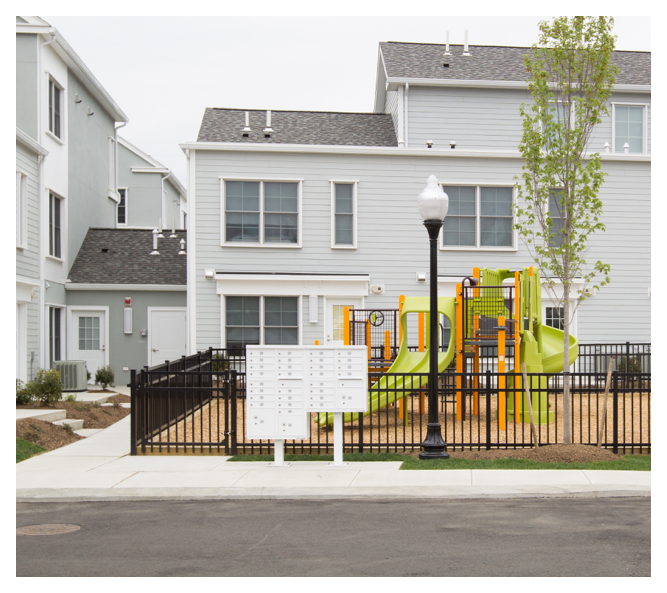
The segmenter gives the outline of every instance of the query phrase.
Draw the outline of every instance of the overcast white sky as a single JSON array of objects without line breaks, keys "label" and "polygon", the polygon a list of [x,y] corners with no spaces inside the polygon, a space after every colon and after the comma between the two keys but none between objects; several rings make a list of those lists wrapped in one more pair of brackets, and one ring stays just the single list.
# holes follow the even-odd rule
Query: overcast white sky
[{"label": "overcast white sky", "polygon": [[[315,16],[247,17],[224,16],[206,17],[118,17],[40,16],[58,29],[130,119],[120,134],[171,169],[187,188],[185,156],[177,144],[195,140],[205,107],[224,107],[254,109],[370,112],[373,108],[378,46],[379,41],[444,43],[446,31],[450,31],[450,44],[463,44],[464,30],[469,30],[469,44],[529,46],[537,40],[537,22],[551,17],[432,16],[360,17]],[[651,39],[650,17],[616,17],[617,49],[649,51]]]}]

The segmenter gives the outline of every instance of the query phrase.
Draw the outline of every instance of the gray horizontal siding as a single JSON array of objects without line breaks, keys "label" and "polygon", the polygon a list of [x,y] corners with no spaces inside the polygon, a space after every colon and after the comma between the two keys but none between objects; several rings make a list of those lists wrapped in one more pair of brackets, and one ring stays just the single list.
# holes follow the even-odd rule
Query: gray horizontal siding
[{"label": "gray horizontal siding", "polygon": [[[26,377],[29,379],[33,378],[39,365],[40,357],[39,332],[39,291],[35,289],[35,295],[30,303],[27,304],[26,319]],[[31,366],[31,354],[34,358]]]},{"label": "gray horizontal siding", "polygon": [[27,247],[22,250],[16,249],[16,274],[30,278],[39,278],[39,182],[37,156],[17,143],[16,148],[16,159],[17,169],[27,174]]},{"label": "gray horizontal siding", "polygon": [[[435,148],[449,147],[451,140],[457,141],[457,149],[468,149],[517,150],[522,134],[522,125],[519,111],[521,103],[530,104],[532,100],[529,92],[520,90],[453,88],[411,86],[409,90],[408,109],[408,123],[409,147],[426,147],[426,140],[433,140]],[[592,151],[604,152],[604,142],[612,143],[612,102],[643,103],[650,104],[650,94],[613,93],[608,107],[610,112],[595,129],[588,144]],[[647,112],[648,131],[647,146],[650,154],[650,130],[651,110],[649,105]]]},{"label": "gray horizontal siding", "polygon": [[[505,159],[439,158],[359,155],[220,153],[196,151],[196,229],[197,331],[199,349],[220,344],[220,298],[215,291],[215,282],[204,279],[203,269],[210,268],[232,272],[256,272],[370,274],[370,284],[385,284],[385,294],[366,296],[366,307],[396,308],[399,295],[414,296],[427,294],[427,287],[416,283],[415,273],[428,271],[428,237],[417,211],[416,200],[431,173],[444,183],[500,183],[512,185],[514,176],[520,173],[520,160]],[[586,304],[579,318],[579,338],[586,341],[607,340],[650,340],[650,300],[630,297],[631,292],[646,294],[650,278],[650,163],[604,162],[604,168],[609,174],[601,194],[606,204],[604,219],[608,231],[594,237],[588,257],[589,261],[601,260],[612,265],[612,283]],[[302,249],[220,247],[221,198],[219,176],[241,176],[303,178],[302,215]],[[330,249],[330,179],[358,179],[358,249],[346,251]],[[517,251],[440,251],[438,263],[440,275],[464,277],[470,275],[474,266],[520,268],[533,264],[525,246],[519,243]],[[304,323],[304,344],[322,336],[321,318],[319,325]],[[611,320],[607,317],[610,306],[622,312]],[[307,298],[303,309],[307,320]]]}]

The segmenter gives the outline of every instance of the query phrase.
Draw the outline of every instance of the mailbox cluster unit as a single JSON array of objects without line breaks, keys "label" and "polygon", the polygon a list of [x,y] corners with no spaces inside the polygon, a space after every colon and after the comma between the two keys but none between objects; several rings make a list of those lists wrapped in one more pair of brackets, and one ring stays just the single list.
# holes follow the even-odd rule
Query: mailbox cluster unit
[{"label": "mailbox cluster unit", "polygon": [[310,437],[310,412],[365,412],[368,408],[368,381],[367,350],[366,346],[292,346],[246,346],[247,434],[250,439],[305,439]]}]

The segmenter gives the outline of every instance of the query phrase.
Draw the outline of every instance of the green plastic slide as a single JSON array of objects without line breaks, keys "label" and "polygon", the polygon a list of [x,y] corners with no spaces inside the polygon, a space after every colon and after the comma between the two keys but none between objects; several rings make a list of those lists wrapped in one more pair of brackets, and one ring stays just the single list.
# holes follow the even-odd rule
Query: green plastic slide
[{"label": "green plastic slide", "polygon": [[[429,368],[430,337],[427,330],[425,352],[414,352],[408,350],[407,337],[407,315],[411,313],[425,313],[427,320],[426,326],[429,327],[428,320],[430,304],[430,297],[406,297],[404,302],[400,320],[403,338],[399,347],[398,355],[385,375],[380,378],[369,390],[369,410],[363,415],[366,416],[399,400],[406,395],[418,390],[427,383]],[[450,340],[447,351],[438,353],[438,372],[443,372],[454,358],[455,354],[455,298],[438,297],[438,312],[448,318],[451,327]],[[333,414],[320,414],[318,422],[320,426],[333,423]],[[350,422],[359,415],[355,413],[344,414],[344,422]],[[405,378],[399,375],[422,372],[425,376]]]}]

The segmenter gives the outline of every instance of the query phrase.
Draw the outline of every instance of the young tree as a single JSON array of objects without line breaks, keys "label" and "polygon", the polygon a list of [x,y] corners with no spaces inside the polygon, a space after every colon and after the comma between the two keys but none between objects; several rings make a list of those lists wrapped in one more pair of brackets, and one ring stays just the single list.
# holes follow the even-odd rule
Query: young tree
[{"label": "young tree", "polygon": [[[569,342],[571,321],[578,306],[586,297],[584,289],[591,284],[597,289],[609,283],[610,266],[599,261],[589,266],[585,259],[590,235],[605,228],[601,220],[603,203],[597,196],[606,174],[601,169],[599,153],[587,154],[587,148],[593,129],[608,112],[606,104],[611,94],[618,70],[611,62],[616,38],[612,35],[613,19],[602,17],[555,17],[551,23],[541,21],[539,41],[525,58],[525,66],[529,74],[528,86],[535,104],[521,106],[523,134],[519,147],[523,157],[522,174],[516,185],[519,199],[515,209],[517,221],[515,226],[542,272],[544,286],[559,308],[563,308],[564,350],[564,422],[563,443],[571,443],[570,407]],[[571,308],[570,301],[574,279],[583,280],[583,286],[577,293]],[[562,296],[556,289],[557,279],[562,286]]]}]

